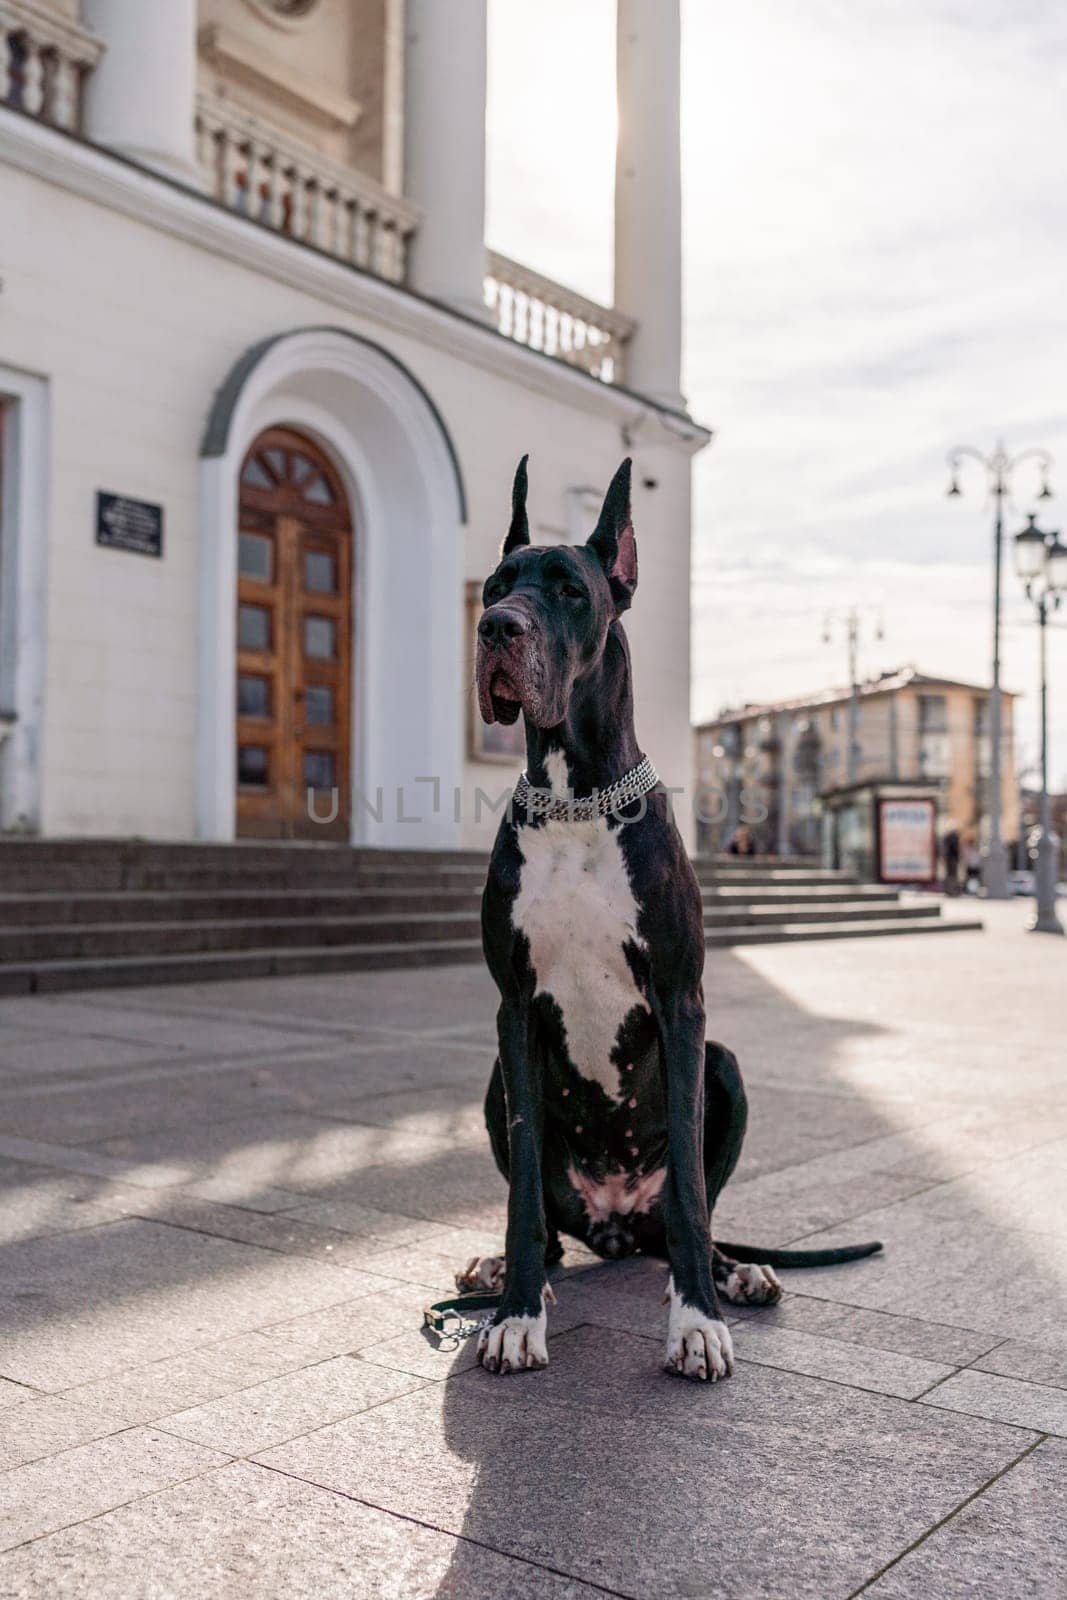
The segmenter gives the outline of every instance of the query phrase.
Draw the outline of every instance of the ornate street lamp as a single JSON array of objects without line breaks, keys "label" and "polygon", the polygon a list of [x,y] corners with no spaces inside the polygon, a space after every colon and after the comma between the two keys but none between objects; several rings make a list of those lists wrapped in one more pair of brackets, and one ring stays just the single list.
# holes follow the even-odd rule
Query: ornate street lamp
[{"label": "ornate street lamp", "polygon": [[977,461],[985,470],[990,491],[994,500],[994,618],[992,682],[990,696],[991,753],[989,791],[990,831],[988,847],[983,864],[983,880],[986,896],[993,899],[1008,899],[1008,859],[1002,836],[1001,790],[1002,782],[1001,653],[1003,502],[1010,493],[1011,479],[1016,468],[1025,461],[1034,460],[1040,467],[1041,483],[1038,499],[1047,500],[1053,495],[1048,481],[1053,457],[1043,449],[1027,449],[1011,457],[999,442],[992,455],[987,456],[971,447],[956,448],[948,457],[951,479],[947,493],[950,498],[962,495],[959,479],[960,468],[966,457]]},{"label": "ornate street lamp", "polygon": [[1035,605],[1039,624],[1040,658],[1041,787],[1039,840],[1036,855],[1035,887],[1036,913],[1030,930],[1063,935],[1064,929],[1056,913],[1059,841],[1051,828],[1048,771],[1047,621],[1049,611],[1057,609],[1067,589],[1067,546],[1060,541],[1058,532],[1047,533],[1037,528],[1035,515],[1030,513],[1027,525],[1015,538],[1016,569],[1028,597]]}]

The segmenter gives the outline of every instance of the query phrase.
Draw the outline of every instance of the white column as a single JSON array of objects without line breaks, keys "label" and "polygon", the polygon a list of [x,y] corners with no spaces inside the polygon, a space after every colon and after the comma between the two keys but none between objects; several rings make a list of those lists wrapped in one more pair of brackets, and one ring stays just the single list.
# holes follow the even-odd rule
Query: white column
[{"label": "white column", "polygon": [[87,138],[185,181],[196,181],[194,141],[197,35],[197,0],[81,0],[85,24],[105,42],[105,55],[86,81],[84,117]]},{"label": "white column", "polygon": [[680,0],[617,0],[617,81],[619,117],[615,193],[615,304],[638,321],[626,355],[626,385],[675,408],[681,404],[682,302],[680,128]]},{"label": "white column", "polygon": [[485,248],[485,153],[487,0],[408,0],[406,39],[405,128],[405,193],[423,212],[411,249],[409,281],[416,290],[480,318],[487,316],[484,304]]}]

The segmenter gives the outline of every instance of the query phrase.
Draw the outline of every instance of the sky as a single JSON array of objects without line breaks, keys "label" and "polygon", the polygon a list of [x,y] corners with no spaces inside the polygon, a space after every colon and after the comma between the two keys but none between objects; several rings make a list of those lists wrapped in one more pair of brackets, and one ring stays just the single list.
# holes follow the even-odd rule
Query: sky
[{"label": "sky", "polygon": [[[1041,507],[1041,525],[1058,526],[1067,511],[1067,7],[1053,0],[682,0],[686,391],[692,413],[716,434],[694,465],[693,717],[699,721],[728,704],[796,694],[847,679],[843,625],[822,643],[824,616],[861,607],[864,675],[913,662],[923,670],[988,682],[992,624],[992,515],[982,469],[965,469],[960,500],[946,500],[946,453],[957,444],[1052,451],[1054,499]],[[491,245],[595,297],[610,301],[615,113],[613,0],[490,0],[488,234]],[[1003,683],[1023,693],[1017,754],[1023,768],[1036,762],[1037,633],[1007,555]],[[1067,786],[1067,608],[1050,640],[1053,781]],[[1010,535],[1037,505],[1038,474],[1019,466],[1006,524]]]}]

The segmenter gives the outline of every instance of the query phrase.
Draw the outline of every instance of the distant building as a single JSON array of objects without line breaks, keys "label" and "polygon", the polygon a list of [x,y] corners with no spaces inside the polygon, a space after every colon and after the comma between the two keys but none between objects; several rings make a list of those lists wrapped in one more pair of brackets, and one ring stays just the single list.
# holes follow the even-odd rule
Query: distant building
[{"label": "distant building", "polygon": [[[820,798],[853,782],[934,782],[940,787],[939,831],[986,831],[990,760],[989,691],[982,686],[925,674],[910,666],[859,685],[855,709],[855,759],[850,773],[848,754],[851,694],[848,688],[830,689],[813,695],[730,710],[696,728],[695,764],[700,792],[698,842],[704,850],[724,849],[739,821],[749,822],[763,850],[785,854],[818,852],[820,845]],[[1017,837],[1019,814],[1014,755],[1014,695],[1002,694],[1003,761],[1002,826],[1005,840]]]}]

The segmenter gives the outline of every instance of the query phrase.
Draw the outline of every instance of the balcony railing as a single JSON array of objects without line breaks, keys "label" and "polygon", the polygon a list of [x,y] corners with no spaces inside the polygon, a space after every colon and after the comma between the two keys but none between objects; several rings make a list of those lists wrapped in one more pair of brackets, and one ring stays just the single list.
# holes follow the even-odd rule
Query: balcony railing
[{"label": "balcony railing", "polygon": [[0,0],[0,104],[7,104],[64,129],[75,130],[80,126],[82,80],[103,54],[103,43],[81,26],[30,0]]},{"label": "balcony railing", "polygon": [[226,206],[391,282],[402,282],[405,277],[408,244],[419,215],[411,204],[348,167],[324,157],[312,147],[281,132],[217,96],[201,93],[196,100],[197,157],[209,191]]},{"label": "balcony railing", "polygon": [[610,384],[624,382],[625,347],[635,327],[632,319],[564,287],[503,255],[490,251],[485,297],[498,331],[517,342],[575,366]]}]

